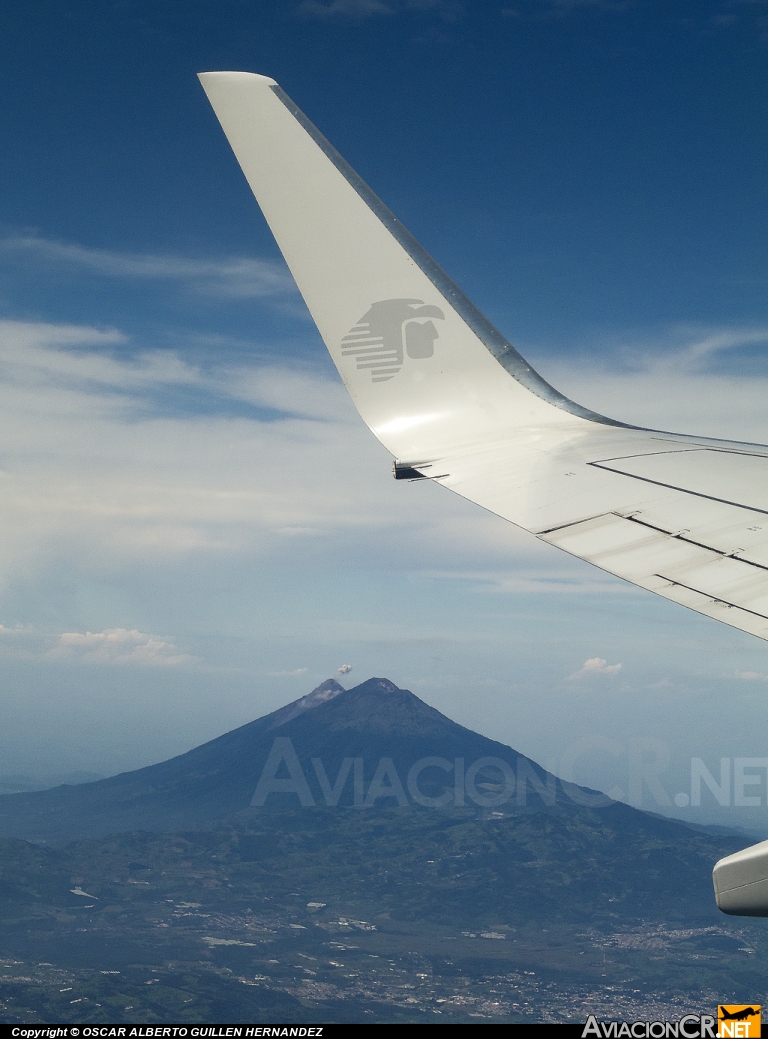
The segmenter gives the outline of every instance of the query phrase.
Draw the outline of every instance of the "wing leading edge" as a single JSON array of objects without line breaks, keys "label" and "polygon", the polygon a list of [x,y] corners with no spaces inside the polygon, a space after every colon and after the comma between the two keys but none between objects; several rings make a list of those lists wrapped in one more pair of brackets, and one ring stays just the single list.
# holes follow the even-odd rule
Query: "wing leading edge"
[{"label": "wing leading edge", "polygon": [[431,478],[546,541],[613,574],[724,623],[768,640],[768,447],[651,431],[611,420],[580,407],[547,384],[462,293],[272,79],[247,73],[202,73],[201,82],[343,380],[365,422],[396,458],[396,476]]}]

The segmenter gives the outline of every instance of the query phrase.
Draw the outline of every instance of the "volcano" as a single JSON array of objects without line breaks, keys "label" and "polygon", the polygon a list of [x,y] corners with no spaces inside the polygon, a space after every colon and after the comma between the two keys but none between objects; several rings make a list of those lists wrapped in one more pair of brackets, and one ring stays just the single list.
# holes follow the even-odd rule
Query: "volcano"
[{"label": "volcano", "polygon": [[385,679],[373,678],[349,690],[331,679],[295,702],[167,761],[91,783],[0,796],[0,837],[51,843],[137,830],[157,831],[194,828],[254,812],[330,805],[372,807],[409,804],[474,806],[481,810],[524,810],[528,805],[591,804],[596,793],[563,783],[517,751],[455,723],[410,692]]}]

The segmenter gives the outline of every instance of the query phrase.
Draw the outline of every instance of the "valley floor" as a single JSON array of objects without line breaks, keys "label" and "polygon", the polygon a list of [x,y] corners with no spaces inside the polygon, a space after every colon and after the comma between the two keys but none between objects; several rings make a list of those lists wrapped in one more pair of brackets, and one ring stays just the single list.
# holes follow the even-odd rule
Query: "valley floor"
[{"label": "valley floor", "polygon": [[627,1019],[676,1019],[686,1013],[713,1013],[719,1003],[763,1002],[768,955],[765,922],[726,918],[715,910],[709,880],[710,862],[737,843],[734,838],[681,830],[649,817],[648,829],[622,834],[616,818],[562,812],[456,813],[346,809],[265,814],[200,831],[160,834],[132,833],[53,848],[16,841],[0,841],[0,1018],[7,1023],[95,1022],[584,1021],[588,1015]]}]

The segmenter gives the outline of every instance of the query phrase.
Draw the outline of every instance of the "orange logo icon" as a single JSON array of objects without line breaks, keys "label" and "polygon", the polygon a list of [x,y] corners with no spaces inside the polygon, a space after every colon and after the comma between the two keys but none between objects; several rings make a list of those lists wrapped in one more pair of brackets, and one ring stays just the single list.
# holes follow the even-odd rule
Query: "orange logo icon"
[{"label": "orange logo icon", "polygon": [[720,1039],[750,1039],[761,1036],[761,1006],[754,1004],[748,1005],[718,1005],[718,1030],[717,1034]]}]

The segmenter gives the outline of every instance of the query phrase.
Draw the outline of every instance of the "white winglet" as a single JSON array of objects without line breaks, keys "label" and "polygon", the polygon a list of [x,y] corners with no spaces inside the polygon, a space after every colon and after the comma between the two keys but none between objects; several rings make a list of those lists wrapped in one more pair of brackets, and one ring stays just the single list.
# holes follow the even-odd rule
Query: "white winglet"
[{"label": "white winglet", "polygon": [[577,427],[585,417],[602,421],[564,398],[544,382],[476,309],[273,81],[253,74],[225,72],[200,74],[203,86],[338,369],[361,414],[378,438],[397,456],[413,461],[444,454],[448,449],[499,437],[497,433],[535,425]]}]

